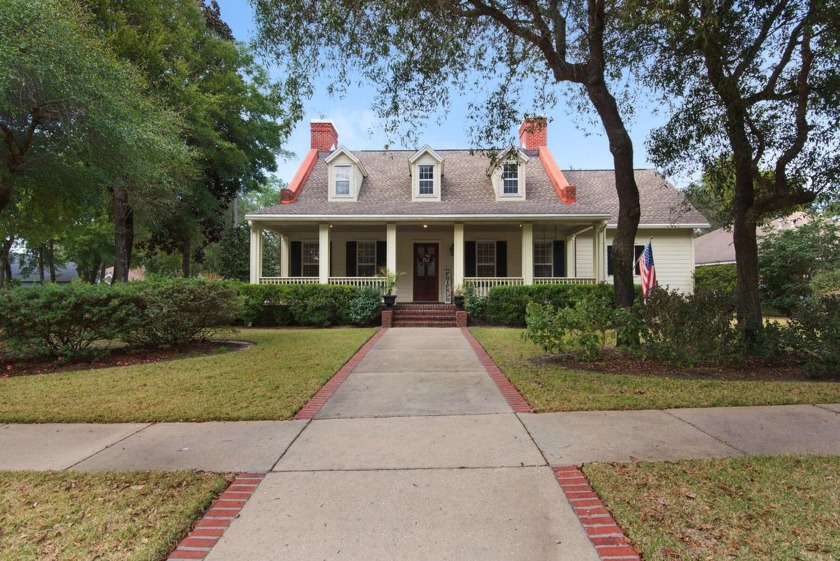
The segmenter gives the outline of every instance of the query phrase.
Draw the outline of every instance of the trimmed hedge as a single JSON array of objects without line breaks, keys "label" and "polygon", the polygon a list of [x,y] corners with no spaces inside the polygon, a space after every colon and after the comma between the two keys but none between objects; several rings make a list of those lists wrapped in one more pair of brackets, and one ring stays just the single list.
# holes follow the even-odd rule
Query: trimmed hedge
[{"label": "trimmed hedge", "polygon": [[[491,324],[515,327],[526,327],[526,310],[528,303],[533,302],[549,304],[557,309],[572,308],[585,298],[602,299],[612,305],[614,301],[614,289],[612,285],[602,283],[595,285],[551,284],[520,286],[505,286],[493,287],[490,291],[485,304],[485,317],[472,317],[478,321],[485,321]],[[641,297],[640,290],[637,286],[637,298]]]},{"label": "trimmed hedge", "polygon": [[235,287],[244,300],[242,319],[246,325],[262,325],[273,323],[280,326],[293,325],[323,327],[334,325],[367,325],[380,313],[379,292],[374,289],[348,286],[312,284],[298,285],[255,285],[237,282]]},{"label": "trimmed hedge", "polygon": [[60,360],[107,353],[109,343],[120,340],[132,346],[166,346],[197,340],[204,340],[229,327],[235,318],[241,315],[241,301],[231,284],[221,281],[207,282],[194,279],[160,279],[113,285],[90,285],[79,282],[63,285],[51,284],[0,291],[0,328],[3,343],[0,359],[6,360],[37,356],[49,356]]}]

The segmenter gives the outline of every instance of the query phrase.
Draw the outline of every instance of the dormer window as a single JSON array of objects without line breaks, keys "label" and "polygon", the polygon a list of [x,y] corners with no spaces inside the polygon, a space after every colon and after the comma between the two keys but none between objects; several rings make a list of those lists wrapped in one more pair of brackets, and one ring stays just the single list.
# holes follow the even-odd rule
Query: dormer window
[{"label": "dormer window", "polygon": [[441,198],[444,162],[443,158],[428,146],[425,146],[409,159],[409,173],[412,179],[412,201],[419,202],[440,202]]},{"label": "dormer window", "polygon": [[434,195],[434,165],[419,165],[419,195]]},{"label": "dormer window", "polygon": [[497,201],[517,201],[526,200],[526,169],[529,158],[523,152],[512,147],[498,155],[496,159],[492,161],[487,171],[488,176],[490,177]]},{"label": "dormer window", "polygon": [[328,166],[329,182],[328,201],[357,201],[363,180],[368,175],[362,163],[356,156],[341,145],[324,160]]},{"label": "dormer window", "polygon": [[505,163],[503,166],[502,178],[503,182],[503,195],[519,195],[519,167],[518,163]]},{"label": "dormer window", "polygon": [[338,165],[334,167],[335,179],[335,195],[340,196],[350,196],[351,166],[347,165]]}]

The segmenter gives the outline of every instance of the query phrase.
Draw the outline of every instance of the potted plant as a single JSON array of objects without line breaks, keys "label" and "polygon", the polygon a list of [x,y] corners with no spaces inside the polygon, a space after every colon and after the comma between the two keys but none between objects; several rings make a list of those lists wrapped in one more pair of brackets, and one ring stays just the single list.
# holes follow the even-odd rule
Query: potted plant
[{"label": "potted plant", "polygon": [[465,298],[463,286],[459,284],[452,290],[453,301],[456,307],[456,308],[460,310],[464,308],[464,302]]},{"label": "potted plant", "polygon": [[387,308],[393,308],[396,298],[396,287],[397,279],[403,274],[400,272],[394,272],[384,267],[379,270],[379,275],[385,279],[384,285],[383,300]]}]

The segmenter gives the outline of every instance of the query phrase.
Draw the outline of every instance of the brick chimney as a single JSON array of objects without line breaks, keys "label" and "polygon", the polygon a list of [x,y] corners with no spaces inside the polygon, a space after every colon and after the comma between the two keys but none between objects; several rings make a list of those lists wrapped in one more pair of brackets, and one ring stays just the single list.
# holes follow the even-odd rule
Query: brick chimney
[{"label": "brick chimney", "polygon": [[330,152],[338,147],[338,134],[332,122],[328,120],[313,120],[310,122],[311,134],[311,149],[321,152]]},{"label": "brick chimney", "polygon": [[536,150],[547,145],[547,118],[540,116],[526,116],[519,128],[520,149]]}]

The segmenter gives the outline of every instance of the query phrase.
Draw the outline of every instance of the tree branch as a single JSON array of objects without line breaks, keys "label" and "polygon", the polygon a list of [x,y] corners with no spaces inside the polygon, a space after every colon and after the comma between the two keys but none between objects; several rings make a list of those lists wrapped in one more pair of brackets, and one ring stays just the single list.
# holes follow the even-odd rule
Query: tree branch
[{"label": "tree branch", "polygon": [[794,51],[799,41],[799,36],[803,29],[805,19],[802,20],[792,31],[782,55],[770,76],[764,88],[760,91],[748,96],[747,102],[753,104],[759,101],[766,101],[776,99],[780,95],[786,95],[775,92],[778,80],[790,61]]},{"label": "tree branch", "polygon": [[781,0],[775,7],[772,13],[766,18],[758,35],[753,43],[742,55],[741,63],[734,70],[733,75],[736,79],[740,79],[750,63],[754,60],[768,36],[773,25],[783,10],[788,5],[788,0]]}]

